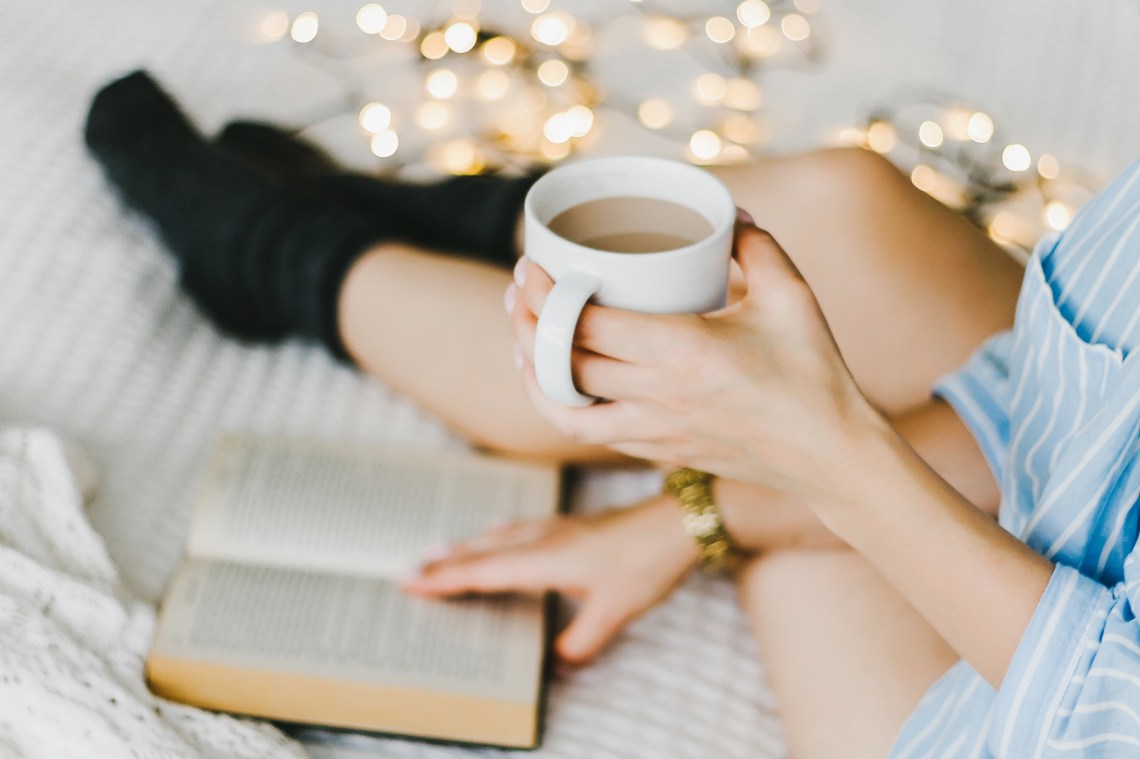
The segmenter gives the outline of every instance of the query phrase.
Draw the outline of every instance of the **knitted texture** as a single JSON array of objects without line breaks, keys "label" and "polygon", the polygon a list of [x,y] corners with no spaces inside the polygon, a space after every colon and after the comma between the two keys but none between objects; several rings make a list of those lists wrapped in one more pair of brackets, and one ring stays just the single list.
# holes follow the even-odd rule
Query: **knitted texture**
[{"label": "knitted texture", "polygon": [[269,725],[253,720],[240,720],[169,702],[153,696],[145,687],[143,665],[155,627],[154,607],[127,594],[103,544],[86,519],[82,504],[93,483],[83,475],[91,469],[54,434],[42,429],[0,428],[0,672],[0,753],[7,757],[164,757],[170,759],[210,757],[241,759],[270,756],[301,759],[303,750]]},{"label": "knitted texture", "polygon": [[[149,68],[208,132],[239,116],[289,125],[335,111],[350,94],[335,80],[295,61],[288,42],[259,47],[248,40],[257,20],[247,4],[217,0],[140,4],[124,0],[94,3],[8,3],[0,30],[0,319],[0,420],[52,426],[88,450],[103,480],[89,514],[132,595],[156,600],[180,560],[191,506],[211,448],[226,430],[451,448],[463,445],[430,416],[376,382],[337,364],[320,350],[291,343],[275,348],[243,346],[219,336],[177,288],[174,266],[151,227],[126,212],[82,146],[83,115],[93,93],[109,80],[141,66]],[[988,108],[1010,137],[1111,175],[1133,157],[1140,128],[1140,101],[1131,96],[1139,61],[1140,14],[1131,0],[1094,3],[956,0],[885,9],[872,0],[823,4],[833,34],[833,61],[819,73],[774,75],[766,92],[779,145],[810,143],[906,83],[937,83]],[[784,753],[774,707],[732,590],[723,582],[694,576],[662,605],[632,625],[597,663],[552,686],[544,745],[533,757],[652,759],[775,757]],[[625,502],[655,489],[658,482],[639,474],[596,473],[572,494],[575,509]],[[403,757],[451,757],[464,750],[388,740],[383,753]],[[607,142],[606,151],[645,152],[660,147],[644,131],[626,132],[626,142]],[[349,18],[343,4],[312,2],[306,7]],[[623,122],[614,118],[606,128],[620,141]],[[116,729],[100,722],[90,728],[100,733]],[[314,756],[333,756],[334,749],[313,749]],[[420,82],[404,73],[408,89]],[[485,1],[487,15],[500,3]]]}]

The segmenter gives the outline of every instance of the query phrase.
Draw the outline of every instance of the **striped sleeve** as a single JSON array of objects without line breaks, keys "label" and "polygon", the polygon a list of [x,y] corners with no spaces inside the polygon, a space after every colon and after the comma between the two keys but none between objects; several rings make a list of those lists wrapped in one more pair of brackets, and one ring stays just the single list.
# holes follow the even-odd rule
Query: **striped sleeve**
[{"label": "striped sleeve", "polygon": [[1002,471],[1007,455],[1010,436],[1010,406],[1012,391],[1009,368],[1013,339],[1013,331],[1004,331],[995,335],[982,344],[964,365],[939,379],[933,389],[933,395],[946,401],[964,422],[976,440],[999,486],[1002,482]]},{"label": "striped sleeve", "polygon": [[1135,549],[1126,564],[1126,579],[1110,589],[1066,565],[1058,565],[1036,609],[996,697],[989,748],[994,757],[1132,757],[1140,755],[1140,623],[1131,612],[1135,602],[1140,601],[1136,576],[1138,558]]}]

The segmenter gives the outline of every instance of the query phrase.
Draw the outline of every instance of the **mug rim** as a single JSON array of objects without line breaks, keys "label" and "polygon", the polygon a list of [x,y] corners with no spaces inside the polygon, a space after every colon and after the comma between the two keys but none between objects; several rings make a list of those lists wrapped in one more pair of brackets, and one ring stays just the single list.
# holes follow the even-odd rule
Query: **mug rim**
[{"label": "mug rim", "polygon": [[[701,167],[685,162],[645,155],[628,155],[586,159],[558,166],[537,180],[528,191],[524,201],[524,221],[528,226],[532,223],[578,252],[605,258],[614,257],[629,258],[628,252],[606,250],[587,246],[563,236],[550,229],[548,221],[541,220],[535,207],[538,195],[548,190],[550,185],[592,172],[610,165],[635,164],[640,163],[647,167],[666,168],[672,171],[689,172],[709,184],[709,189],[722,196],[729,211],[724,219],[714,220],[702,209],[689,207],[707,220],[712,228],[710,233],[682,247],[658,251],[637,253],[637,259],[652,259],[664,256],[675,256],[691,253],[695,249],[721,237],[735,225],[735,204],[728,188],[716,177]],[[676,202],[669,199],[638,193],[633,196],[672,202]],[[627,195],[602,196],[594,199],[631,196]]]}]

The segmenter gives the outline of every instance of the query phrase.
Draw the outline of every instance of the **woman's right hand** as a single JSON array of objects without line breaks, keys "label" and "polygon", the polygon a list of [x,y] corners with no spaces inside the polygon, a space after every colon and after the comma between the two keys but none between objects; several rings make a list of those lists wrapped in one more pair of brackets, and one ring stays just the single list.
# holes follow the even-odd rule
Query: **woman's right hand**
[{"label": "woman's right hand", "polygon": [[672,496],[660,495],[629,508],[619,508],[581,517],[557,517],[547,520],[509,524],[449,549],[447,554],[424,565],[419,574],[403,583],[407,591],[427,597],[445,597],[464,593],[531,592],[555,590],[582,602],[570,625],[558,636],[554,651],[563,662],[576,665],[595,657],[624,626],[667,596],[697,560],[693,540],[683,532],[680,512]]}]

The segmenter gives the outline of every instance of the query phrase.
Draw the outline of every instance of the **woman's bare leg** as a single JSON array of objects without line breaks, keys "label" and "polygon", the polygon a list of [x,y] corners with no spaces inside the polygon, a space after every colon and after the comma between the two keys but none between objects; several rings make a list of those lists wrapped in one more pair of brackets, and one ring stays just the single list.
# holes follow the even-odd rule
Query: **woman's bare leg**
[{"label": "woman's bare leg", "polygon": [[617,455],[604,449],[576,444],[564,438],[537,414],[527,398],[513,360],[514,336],[503,306],[503,296],[511,274],[491,265],[418,250],[400,243],[381,246],[362,257],[350,271],[340,296],[340,320],[343,343],[360,366],[443,418],[448,424],[484,447],[510,453],[579,462],[618,460]]},{"label": "woman's bare leg", "polygon": [[[917,190],[885,160],[864,150],[824,151],[717,170],[740,204],[781,241],[815,290],[854,375],[873,402],[892,414],[925,400],[933,379],[962,361],[983,338],[1010,322],[1021,268],[966,221]],[[613,454],[568,442],[536,415],[525,398],[512,359],[512,336],[500,302],[510,274],[492,267],[395,244],[381,246],[363,257],[351,271],[340,296],[340,321],[343,340],[360,365],[435,413],[475,441],[493,449],[570,461],[613,461]]]},{"label": "woman's bare leg", "polygon": [[791,756],[797,759],[884,759],[903,723],[928,687],[958,659],[950,647],[864,559],[850,550],[816,551],[774,551],[753,561],[740,575],[740,592],[778,702]]}]

